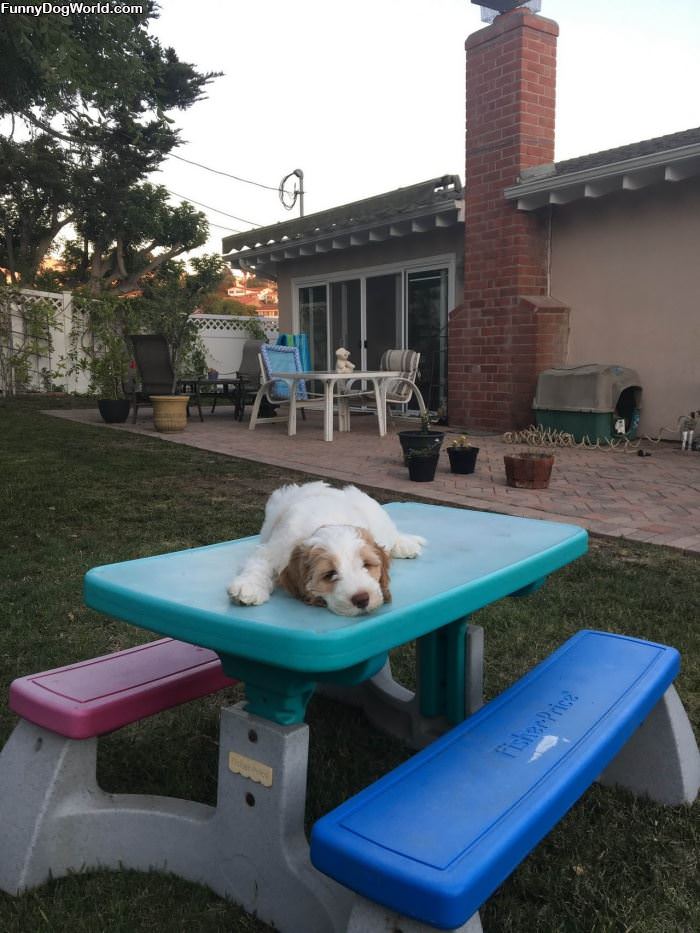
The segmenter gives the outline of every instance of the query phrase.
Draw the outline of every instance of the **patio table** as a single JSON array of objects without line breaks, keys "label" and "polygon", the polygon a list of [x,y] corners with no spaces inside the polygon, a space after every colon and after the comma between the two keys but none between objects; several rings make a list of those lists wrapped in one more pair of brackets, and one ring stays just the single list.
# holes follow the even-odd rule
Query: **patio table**
[{"label": "patio table", "polygon": [[200,377],[182,381],[183,385],[191,387],[198,401],[207,398],[212,399],[211,413],[215,409],[217,401],[222,398],[234,402],[234,416],[237,420],[241,420],[243,416],[246,381],[244,376],[231,376],[229,377]]},{"label": "patio table", "polygon": [[379,435],[383,437],[386,433],[386,405],[387,383],[401,376],[401,372],[374,370],[362,371],[356,370],[351,373],[330,371],[275,372],[270,374],[271,378],[287,382],[290,387],[290,402],[288,424],[288,436],[296,435],[296,406],[303,407],[302,400],[297,399],[297,387],[300,382],[316,380],[323,383],[325,403],[324,412],[324,440],[329,442],[333,440],[333,402],[335,394],[339,405],[339,428],[341,432],[350,430],[349,400],[359,393],[344,393],[344,382],[361,380],[371,382],[375,397]]},{"label": "patio table", "polygon": [[[142,848],[151,852],[148,861],[191,880],[199,880],[285,932],[344,930],[353,895],[311,867],[303,829],[309,730],[303,721],[307,704],[317,684],[371,692],[372,719],[415,745],[427,744],[438,731],[470,714],[468,671],[476,671],[467,620],[470,613],[504,597],[529,593],[554,571],[586,552],[587,533],[575,526],[417,503],[394,503],[384,507],[402,531],[423,535],[429,543],[416,561],[396,560],[392,566],[392,602],[364,617],[346,618],[306,605],[278,589],[264,606],[246,607],[229,603],[225,585],[259,539],[254,537],[95,568],[85,578],[85,600],[90,607],[144,628],[213,649],[219,654],[225,673],[245,682],[247,702],[222,710],[218,802],[215,808],[185,801],[139,798],[138,812],[122,815],[120,835],[129,834],[134,858],[119,857],[124,867],[143,867]],[[387,661],[388,651],[417,638],[421,674],[416,696],[393,681]]]}]

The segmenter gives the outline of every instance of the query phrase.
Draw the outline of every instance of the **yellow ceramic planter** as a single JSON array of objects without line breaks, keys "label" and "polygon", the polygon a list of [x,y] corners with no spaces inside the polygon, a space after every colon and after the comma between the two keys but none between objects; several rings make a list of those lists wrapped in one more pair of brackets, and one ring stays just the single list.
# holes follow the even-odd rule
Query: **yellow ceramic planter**
[{"label": "yellow ceramic planter", "polygon": [[157,431],[165,433],[181,431],[185,429],[187,421],[187,407],[190,397],[186,395],[163,395],[161,396],[150,396],[150,400],[153,406],[154,425]]}]

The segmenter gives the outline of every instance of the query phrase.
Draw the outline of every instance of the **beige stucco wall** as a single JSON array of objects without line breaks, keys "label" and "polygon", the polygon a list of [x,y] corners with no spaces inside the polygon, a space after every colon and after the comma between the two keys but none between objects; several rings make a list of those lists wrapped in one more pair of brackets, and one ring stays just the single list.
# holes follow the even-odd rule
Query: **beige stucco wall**
[{"label": "beige stucco wall", "polygon": [[278,272],[279,332],[291,332],[293,303],[292,290],[292,279],[337,273],[421,259],[425,257],[452,254],[456,260],[456,277],[455,290],[456,302],[460,303],[463,287],[463,225],[459,224],[453,227],[437,230],[427,233],[386,240],[373,244],[281,263]]},{"label": "beige stucco wall", "polygon": [[590,362],[619,364],[638,370],[643,388],[642,432],[656,436],[661,426],[676,428],[678,416],[700,408],[700,180],[696,179],[574,203],[554,209],[552,217],[551,294],[571,307],[571,327],[567,366]]}]

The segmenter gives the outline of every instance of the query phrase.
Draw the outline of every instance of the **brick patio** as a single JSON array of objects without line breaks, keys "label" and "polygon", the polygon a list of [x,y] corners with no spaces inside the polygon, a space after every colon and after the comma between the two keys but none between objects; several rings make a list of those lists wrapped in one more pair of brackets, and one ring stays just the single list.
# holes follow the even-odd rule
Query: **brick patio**
[{"label": "brick patio", "polygon": [[373,415],[353,415],[351,433],[335,435],[333,443],[323,442],[321,413],[310,411],[295,437],[287,437],[284,423],[261,425],[252,433],[247,422],[234,421],[232,408],[222,405],[202,422],[192,417],[184,433],[160,434],[154,430],[149,408],[140,409],[138,425],[106,426],[95,409],[53,410],[47,414],[111,430],[133,432],[230,456],[276,465],[341,481],[352,482],[470,508],[578,524],[597,534],[668,546],[700,555],[700,452],[681,452],[676,443],[643,444],[652,456],[639,458],[636,451],[558,448],[550,487],[540,492],[506,487],[502,455],[515,449],[496,436],[470,437],[480,450],[475,474],[463,476],[450,474],[447,456],[443,454],[433,483],[412,483],[403,464],[396,431],[408,425],[395,419],[386,438],[379,438]]}]

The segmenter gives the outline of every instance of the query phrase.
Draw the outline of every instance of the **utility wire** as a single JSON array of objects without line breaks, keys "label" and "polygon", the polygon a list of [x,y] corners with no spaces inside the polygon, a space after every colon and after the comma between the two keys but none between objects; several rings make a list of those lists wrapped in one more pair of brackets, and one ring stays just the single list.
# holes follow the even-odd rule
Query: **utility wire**
[{"label": "utility wire", "polygon": [[166,189],[169,193],[175,197],[181,198],[188,202],[231,218],[250,225],[254,227],[260,227],[260,224],[244,219],[190,198],[186,196],[177,193],[169,189]]},{"label": "utility wire", "polygon": [[279,186],[271,186],[237,176],[229,173],[214,169],[210,167],[175,154],[171,152],[169,156],[189,164],[196,166],[213,173],[265,189],[279,192]]}]

